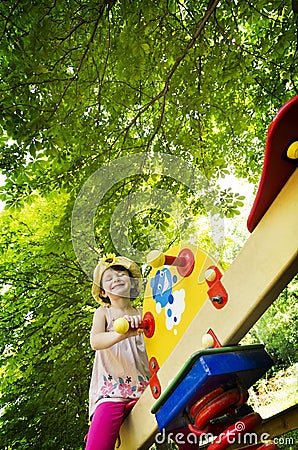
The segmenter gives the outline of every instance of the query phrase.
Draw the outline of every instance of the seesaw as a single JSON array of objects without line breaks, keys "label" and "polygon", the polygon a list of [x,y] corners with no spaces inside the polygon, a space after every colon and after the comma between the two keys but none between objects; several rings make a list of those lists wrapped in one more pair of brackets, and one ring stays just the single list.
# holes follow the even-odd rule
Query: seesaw
[{"label": "seesaw", "polygon": [[[254,206],[249,218],[248,226],[252,234],[229,269],[224,274],[212,258],[194,246],[184,245],[169,250],[164,255],[157,253],[150,255],[149,260],[153,267],[146,290],[144,305],[144,318],[153,315],[154,329],[152,336],[146,338],[146,346],[150,360],[151,380],[150,385],[135,406],[121,428],[121,450],[148,449],[154,442],[160,426],[170,432],[178,426],[188,427],[191,432],[200,434],[209,424],[215,410],[221,414],[226,408],[232,408],[232,416],[237,410],[241,392],[246,390],[271,364],[270,358],[262,347],[244,349],[237,344],[270,305],[298,271],[298,217],[297,213],[298,195],[298,177],[296,168],[298,133],[298,97],[295,97],[280,110],[269,129],[267,138],[264,170]],[[239,350],[246,363],[238,366],[235,361],[223,364],[224,368],[212,379],[202,372],[203,368],[210,372],[214,364],[209,358],[234,358]],[[201,408],[200,402],[208,399],[211,394],[211,413]],[[257,425],[257,418],[252,416],[250,425],[259,430],[262,424]],[[275,448],[273,442],[253,448]],[[291,429],[298,427],[298,413]],[[213,345],[213,349],[204,349],[205,343]],[[202,415],[208,418],[207,422],[200,423]],[[176,412],[168,414],[178,402]],[[152,329],[152,324],[145,323],[145,328]],[[272,170],[275,175],[273,179],[269,176]],[[278,188],[272,189],[272,184],[276,183]],[[224,390],[220,394],[217,386]],[[217,404],[224,404],[223,410]],[[270,436],[275,436],[273,429]]]}]

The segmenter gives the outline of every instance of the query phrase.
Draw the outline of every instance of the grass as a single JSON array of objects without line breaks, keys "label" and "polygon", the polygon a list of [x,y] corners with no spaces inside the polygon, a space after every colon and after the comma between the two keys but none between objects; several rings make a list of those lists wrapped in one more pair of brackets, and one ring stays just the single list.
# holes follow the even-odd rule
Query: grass
[{"label": "grass", "polygon": [[[252,406],[254,410],[260,414],[263,419],[268,418],[294,405],[298,404],[298,363],[297,363],[287,369],[278,371],[271,379],[261,379],[254,387],[249,390],[250,397],[248,403]],[[278,437],[277,443],[279,448],[283,450],[298,450],[298,430],[295,430]]]},{"label": "grass", "polygon": [[249,390],[250,397],[249,398],[249,403],[253,408],[257,412],[265,419],[298,403],[298,363],[285,370],[281,370],[275,374],[273,378],[267,379],[264,378],[257,382],[255,386]]}]

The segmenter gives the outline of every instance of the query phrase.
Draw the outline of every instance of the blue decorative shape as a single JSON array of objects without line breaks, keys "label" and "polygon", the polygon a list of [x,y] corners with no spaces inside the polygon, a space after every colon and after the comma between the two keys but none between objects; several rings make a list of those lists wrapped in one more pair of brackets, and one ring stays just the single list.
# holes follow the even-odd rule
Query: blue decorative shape
[{"label": "blue decorative shape", "polygon": [[164,308],[168,303],[172,304],[174,300],[172,293],[172,288],[173,284],[178,280],[176,275],[173,276],[168,268],[164,268],[157,271],[153,279],[151,279],[150,284],[152,291],[152,296],[155,301],[160,304],[161,308]]}]

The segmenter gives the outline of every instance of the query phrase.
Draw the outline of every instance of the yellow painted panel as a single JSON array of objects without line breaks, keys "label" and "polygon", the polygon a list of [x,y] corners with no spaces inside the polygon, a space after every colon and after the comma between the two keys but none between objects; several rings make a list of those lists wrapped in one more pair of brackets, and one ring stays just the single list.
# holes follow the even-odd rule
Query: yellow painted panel
[{"label": "yellow painted panel", "polygon": [[157,360],[160,367],[171,353],[198,312],[208,297],[207,292],[209,288],[205,280],[204,274],[208,267],[216,265],[215,260],[209,256],[206,252],[194,245],[186,244],[174,247],[166,253],[166,255],[177,256],[182,249],[188,249],[192,251],[195,259],[195,264],[192,273],[186,277],[181,276],[177,267],[168,265],[157,268],[153,268],[150,273],[150,277],[147,283],[143,308],[144,315],[148,311],[153,314],[155,321],[155,334],[150,338],[145,338],[146,342],[146,347],[149,359],[154,356]]}]

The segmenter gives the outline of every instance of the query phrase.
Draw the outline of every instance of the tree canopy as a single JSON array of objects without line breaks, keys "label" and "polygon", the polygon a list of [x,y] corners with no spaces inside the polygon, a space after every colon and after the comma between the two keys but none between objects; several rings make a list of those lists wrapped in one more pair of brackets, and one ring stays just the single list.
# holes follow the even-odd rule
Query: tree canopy
[{"label": "tree canopy", "polygon": [[[102,253],[117,251],[113,238],[125,220],[126,226],[122,233],[129,245],[144,254],[161,239],[169,247],[184,231],[190,238],[195,235],[202,219],[216,206],[221,216],[232,217],[238,213],[243,199],[239,194],[221,186],[221,178],[230,172],[257,185],[262,167],[266,132],[275,113],[285,102],[298,93],[298,1],[229,0],[204,2],[189,0],[126,0],[64,0],[54,1],[5,0],[0,3],[0,80],[1,106],[0,169],[5,178],[1,196],[6,203],[6,210],[1,213],[1,352],[2,414],[1,439],[5,449],[78,449],[83,447],[82,439],[87,429],[87,398],[92,359],[88,337],[94,304],[90,294],[90,276],[82,267],[73,243],[75,218],[82,217],[77,223],[83,241],[86,207],[93,203],[94,242],[89,243],[91,263]],[[183,222],[177,224],[172,217],[176,207],[182,207]],[[203,243],[212,243],[207,231],[199,236]],[[198,178],[201,184],[198,193],[193,186]],[[191,216],[191,227],[185,220]]]}]

